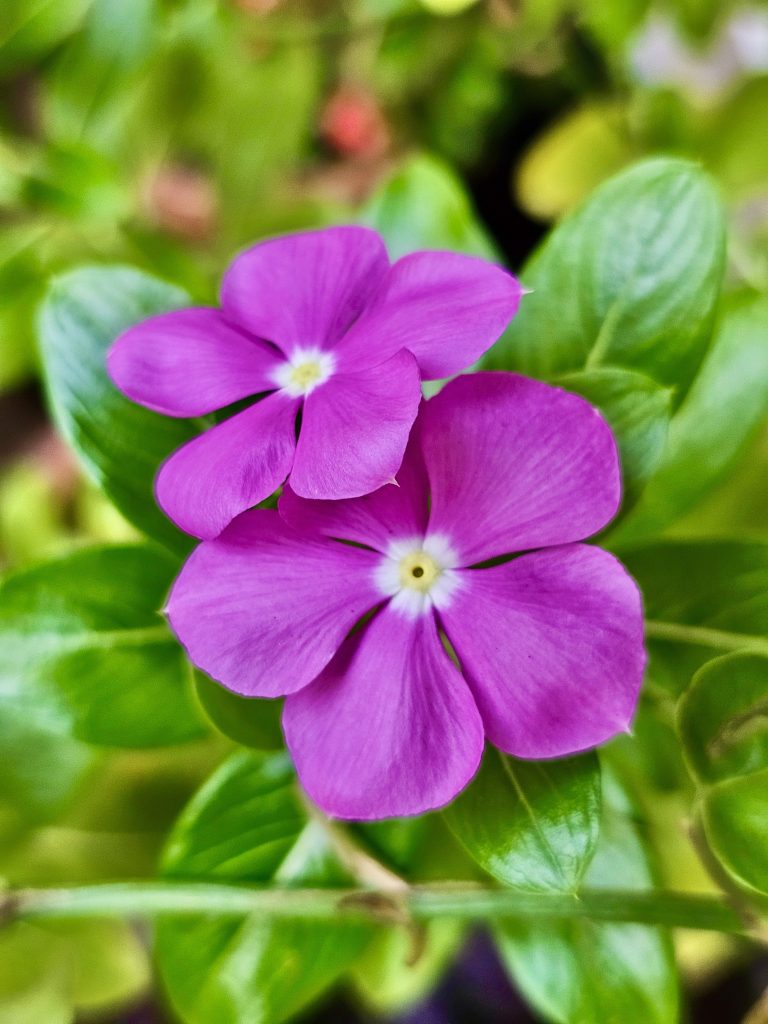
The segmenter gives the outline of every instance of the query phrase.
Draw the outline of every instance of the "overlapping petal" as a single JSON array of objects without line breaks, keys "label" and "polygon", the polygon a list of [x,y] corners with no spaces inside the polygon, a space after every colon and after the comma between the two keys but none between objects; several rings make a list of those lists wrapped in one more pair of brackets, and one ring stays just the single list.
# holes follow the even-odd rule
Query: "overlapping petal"
[{"label": "overlapping petal", "polygon": [[279,237],[255,245],[236,258],[224,277],[221,294],[223,308],[228,317],[255,334],[272,342],[289,356],[295,348],[331,347],[362,312],[385,277],[389,264],[383,242],[376,232],[360,227],[345,226]]},{"label": "overlapping petal", "polygon": [[419,446],[410,442],[394,483],[388,483],[368,495],[344,501],[323,501],[309,500],[298,497],[287,483],[279,500],[279,512],[287,522],[299,530],[363,544],[384,553],[394,539],[423,536],[426,530],[429,511],[427,483]]},{"label": "overlapping petal", "polygon": [[184,531],[203,539],[215,538],[235,516],[268,497],[284,481],[290,470],[295,450],[295,421],[300,402],[279,393],[274,393],[209,430],[177,450],[162,466],[156,480],[156,499],[167,516]]},{"label": "overlapping petal", "polygon": [[284,733],[303,785],[313,799],[330,814],[346,818],[365,819],[416,814],[444,805],[471,780],[479,764],[483,747],[483,726],[469,688],[442,648],[432,616],[409,620],[386,608],[369,622],[362,633],[352,636],[315,683],[286,700],[283,718]]},{"label": "overlapping petal", "polygon": [[153,410],[170,416],[191,417],[207,414],[242,399],[276,387],[273,376],[280,357],[273,347],[230,325],[219,310],[208,308],[189,308],[154,316],[128,329],[115,342],[108,355],[108,370],[113,381],[132,400]]},{"label": "overlapping petal", "polygon": [[373,568],[377,556],[369,552],[302,536],[286,525],[274,510],[252,510],[237,518],[217,539],[202,543],[187,560],[173,588],[166,608],[171,626],[194,663],[230,689],[248,696],[274,697],[298,691],[318,675],[340,647],[345,636],[358,619],[381,599],[373,583]]},{"label": "overlapping petal", "polygon": [[456,378],[424,406],[417,428],[429,480],[432,502],[429,530],[449,537],[466,566],[508,553],[574,542],[589,537],[608,523],[618,509],[621,488],[618,455],[612,432],[598,412],[582,398],[538,381],[507,373],[480,373]]},{"label": "overlapping petal", "polygon": [[339,362],[342,367],[367,366],[403,348],[410,350],[418,361],[423,379],[436,379],[457,373],[474,363],[499,337],[517,311],[521,294],[520,283],[503,269],[480,259],[449,252],[418,252],[402,258],[390,270],[374,299],[337,346]]},{"label": "overlapping petal", "polygon": [[576,752],[602,743],[629,725],[638,697],[645,662],[641,598],[637,586],[618,561],[606,551],[584,545],[571,545],[525,555],[494,568],[459,571],[464,585],[457,589],[449,606],[441,610],[441,618],[478,705],[489,740],[505,752],[524,758],[549,758]]},{"label": "overlapping petal", "polygon": [[304,404],[302,423],[291,476],[291,487],[299,496],[321,500],[357,497],[375,490],[394,478],[402,462],[410,430],[416,416],[421,398],[420,376],[415,359],[409,352],[402,350],[380,365],[353,373],[339,373],[306,397]]}]

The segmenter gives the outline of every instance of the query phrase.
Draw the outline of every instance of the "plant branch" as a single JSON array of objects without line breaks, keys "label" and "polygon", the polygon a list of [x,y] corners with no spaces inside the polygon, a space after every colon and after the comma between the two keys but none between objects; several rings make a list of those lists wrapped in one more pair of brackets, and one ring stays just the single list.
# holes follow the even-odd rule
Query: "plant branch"
[{"label": "plant branch", "polygon": [[413,887],[404,892],[363,889],[269,889],[180,881],[144,881],[112,883],[66,888],[10,890],[0,900],[0,922],[97,917],[154,917],[160,915],[215,914],[238,917],[256,913],[274,918],[327,920],[352,919],[391,921],[391,901],[405,905],[412,919],[422,921],[443,918],[479,921],[517,917],[541,920],[587,918],[600,921],[627,922],[749,935],[759,939],[760,931],[747,922],[722,897],[659,891],[586,890],[578,896],[530,893],[459,883]]},{"label": "plant branch", "polygon": [[646,620],[645,625],[646,636],[650,639],[690,644],[709,647],[724,651],[750,651],[768,656],[768,640],[761,637],[725,631],[713,628],[686,625],[662,621]]}]

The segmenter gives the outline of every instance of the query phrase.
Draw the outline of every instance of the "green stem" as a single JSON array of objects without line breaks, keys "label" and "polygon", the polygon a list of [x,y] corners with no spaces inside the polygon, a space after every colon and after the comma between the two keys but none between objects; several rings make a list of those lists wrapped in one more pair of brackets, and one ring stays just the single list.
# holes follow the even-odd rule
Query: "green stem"
[{"label": "green stem", "polygon": [[676,642],[709,647],[724,651],[750,651],[768,656],[768,640],[756,636],[725,631],[718,629],[651,620],[646,620],[645,629],[648,638],[665,641]]},{"label": "green stem", "polygon": [[392,920],[392,907],[407,911],[414,921],[441,918],[481,921],[516,917],[549,920],[588,918],[601,921],[628,922],[744,934],[752,929],[724,899],[715,896],[655,891],[586,891],[577,896],[529,893],[459,883],[414,887],[399,893],[367,889],[318,890],[308,889],[268,889],[179,881],[110,883],[69,888],[15,890],[7,892],[0,902],[0,920],[7,921],[93,917],[152,917],[165,914],[188,915],[207,913],[237,917],[254,913],[274,918],[336,920],[341,917],[359,920]]}]

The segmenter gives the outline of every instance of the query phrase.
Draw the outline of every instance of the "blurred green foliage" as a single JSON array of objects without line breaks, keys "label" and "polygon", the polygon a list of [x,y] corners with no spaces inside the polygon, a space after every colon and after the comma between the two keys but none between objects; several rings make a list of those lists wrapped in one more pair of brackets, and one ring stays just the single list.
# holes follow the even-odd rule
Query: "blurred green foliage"
[{"label": "blurred green foliage", "polygon": [[[103,353],[119,328],[157,308],[214,300],[219,277],[235,250],[270,233],[353,220],[378,228],[395,258],[417,248],[449,248],[511,263],[534,292],[489,364],[546,377],[588,397],[612,421],[623,456],[626,502],[608,538],[643,586],[652,632],[649,682],[632,739],[620,738],[602,758],[630,785],[632,800],[609,781],[601,830],[592,762],[555,786],[558,769],[536,772],[515,790],[485,774],[446,816],[459,844],[439,817],[361,827],[353,835],[370,853],[408,878],[477,878],[481,871],[553,890],[568,888],[583,871],[590,886],[651,886],[654,877],[644,839],[679,828],[657,851],[665,878],[685,876],[694,855],[679,827],[697,793],[704,832],[733,882],[766,892],[765,651],[754,648],[765,635],[768,450],[768,5],[702,0],[93,0],[2,0],[0,27],[0,567],[16,571],[1,585],[0,875],[14,885],[51,885],[154,875],[160,858],[167,877],[200,871],[234,880],[327,883],[344,877],[297,801],[282,754],[232,752],[234,743],[270,750],[281,742],[275,711],[183,674],[180,652],[158,637],[166,661],[131,648],[130,630],[150,628],[175,562],[138,542],[138,528],[178,555],[185,543],[151,504],[151,479],[159,459],[200,425],[164,420],[123,401],[102,373]],[[409,1004],[428,990],[459,945],[460,926],[429,926],[421,959],[408,965],[408,933],[387,929],[366,946],[356,930],[225,922],[167,922],[161,928],[158,960],[169,1002],[193,1024],[281,1020],[345,972],[361,1000],[380,1010]],[[501,928],[498,947],[525,994],[546,1019],[570,1023],[678,1019],[677,992],[668,942],[654,930],[633,926],[522,926]],[[17,925],[0,932],[0,1024],[71,1024],[77,1014],[96,1020],[144,996],[152,985],[146,944],[125,924]],[[41,406],[37,310],[48,293],[39,322],[48,396],[58,427],[78,452],[89,482],[54,434]],[[684,639],[726,634],[735,653],[711,662],[713,646]],[[548,878],[539,860],[542,844],[571,867]],[[103,633],[117,630],[127,643],[102,662]],[[107,545],[73,555],[87,541]],[[133,584],[133,617],[123,614]],[[543,232],[569,214],[541,246]],[[261,820],[246,809],[258,797]],[[533,826],[521,813],[533,801]],[[602,971],[603,987],[584,983]]]}]

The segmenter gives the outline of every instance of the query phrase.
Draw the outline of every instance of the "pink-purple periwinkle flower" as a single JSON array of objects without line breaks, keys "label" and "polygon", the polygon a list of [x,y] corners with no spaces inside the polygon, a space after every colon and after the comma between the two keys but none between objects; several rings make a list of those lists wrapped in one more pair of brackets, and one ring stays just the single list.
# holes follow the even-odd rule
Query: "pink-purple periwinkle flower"
[{"label": "pink-purple periwinkle flower", "polygon": [[645,663],[641,599],[634,582],[611,553],[580,543],[611,520],[621,499],[619,466],[613,435],[602,418],[582,397],[512,374],[483,373],[457,378],[421,407],[397,480],[364,497],[334,502],[303,499],[287,487],[276,510],[252,510],[241,515],[216,539],[202,543],[190,557],[173,588],[167,609],[171,625],[195,664],[238,694],[270,698],[285,695],[284,734],[304,788],[332,816],[360,819],[416,814],[446,804],[470,781],[479,764],[485,741],[522,758],[552,758],[591,748],[628,727],[637,699]]},{"label": "pink-purple periwinkle flower", "polygon": [[237,257],[223,279],[220,308],[190,308],[155,316],[127,330],[112,347],[108,361],[110,376],[129,398],[157,412],[178,417],[198,417],[258,395],[260,399],[189,442],[163,463],[156,482],[156,496],[163,510],[184,531],[201,538],[214,538],[236,515],[268,497],[289,477],[294,492],[311,499],[339,499],[364,495],[390,481],[399,469],[421,396],[421,381],[451,376],[473,364],[500,335],[518,309],[522,288],[509,273],[480,259],[444,252],[415,252],[390,266],[383,242],[374,231],[356,227],[339,227],[281,237],[258,244]]}]

